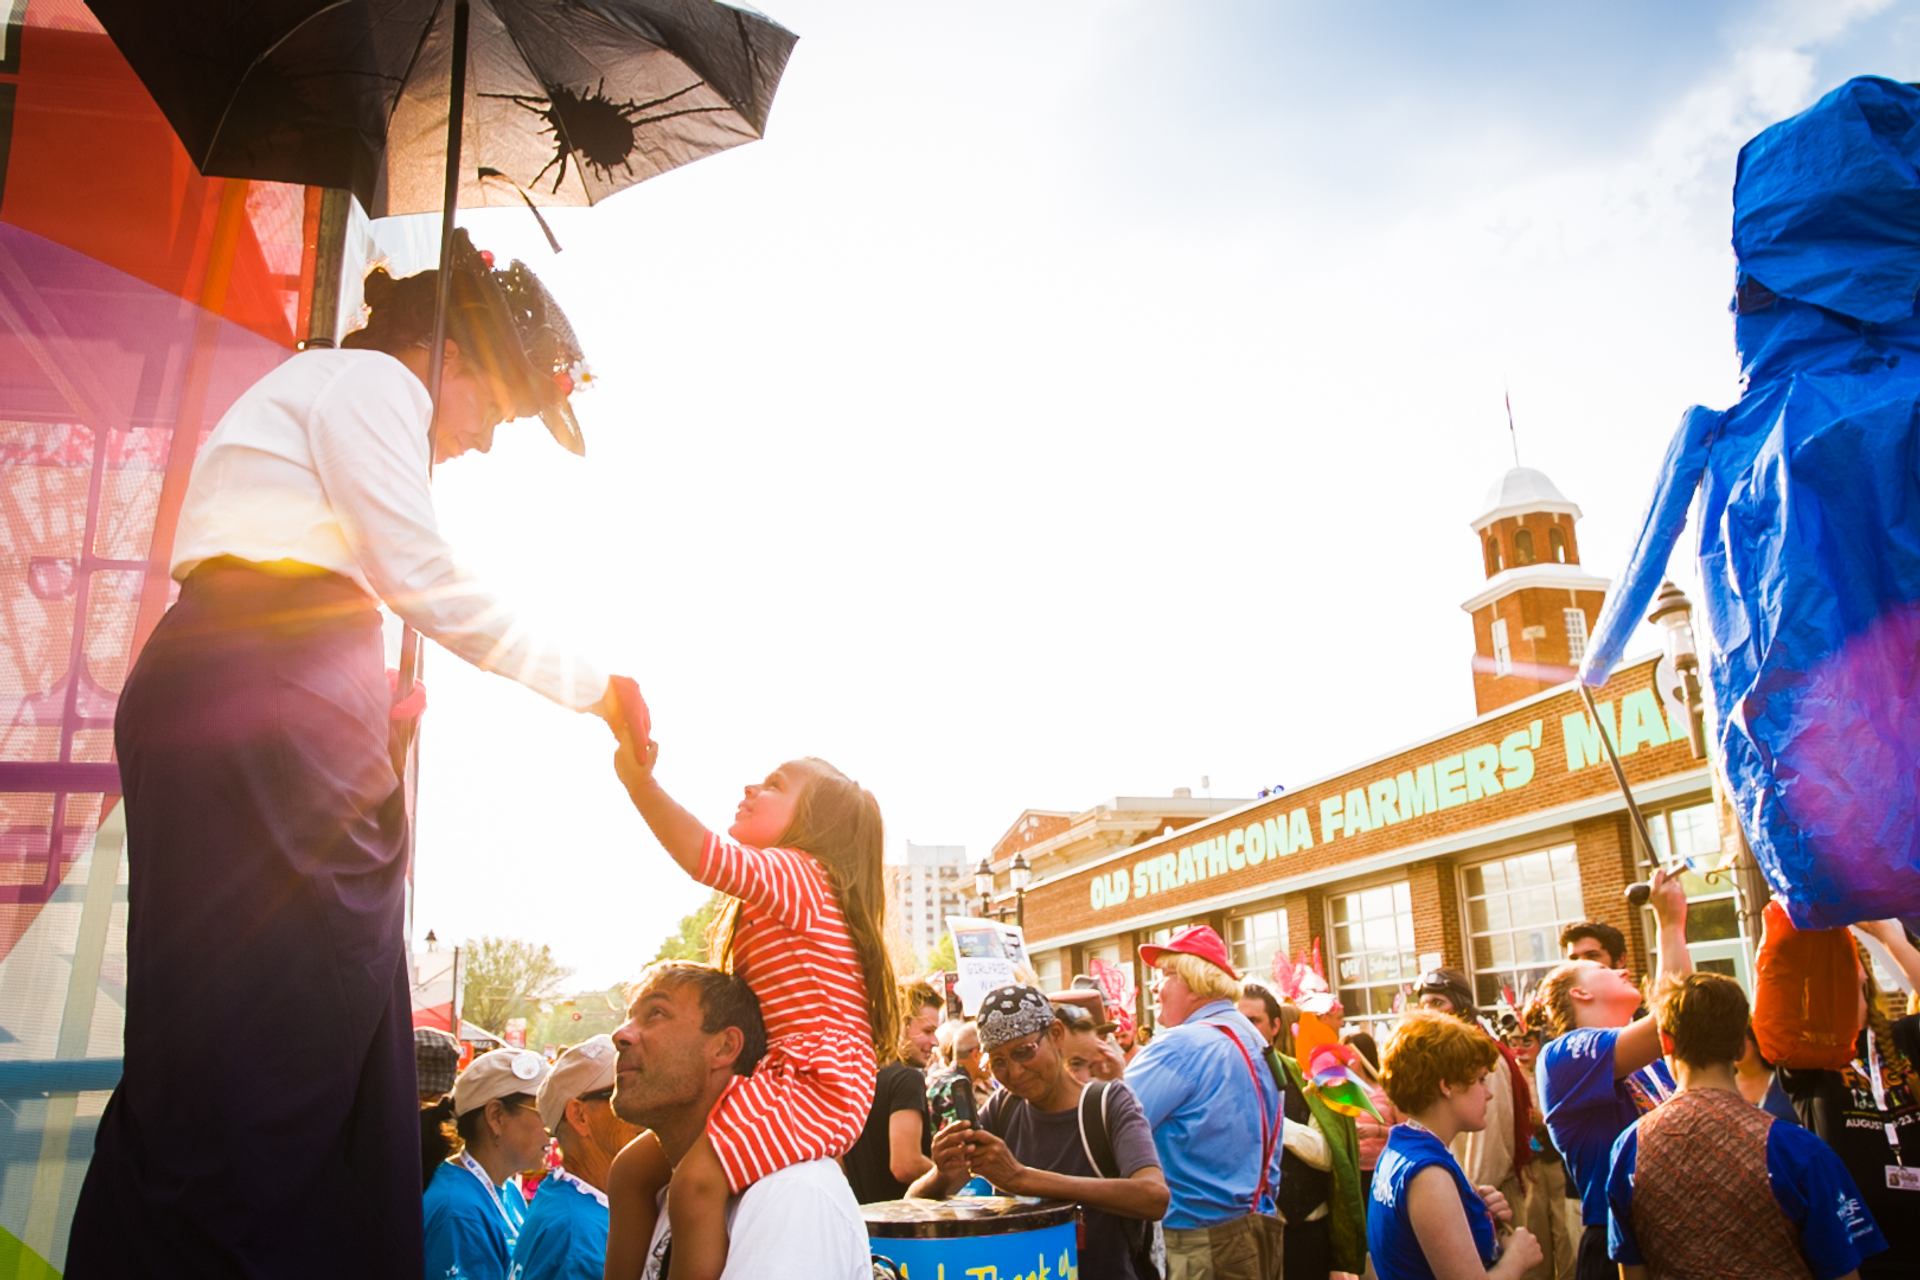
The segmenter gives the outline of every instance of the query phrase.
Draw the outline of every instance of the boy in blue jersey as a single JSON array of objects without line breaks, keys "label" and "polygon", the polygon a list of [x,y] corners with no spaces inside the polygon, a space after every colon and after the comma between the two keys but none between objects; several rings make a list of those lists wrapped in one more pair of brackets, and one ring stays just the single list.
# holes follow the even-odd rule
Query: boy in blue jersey
[{"label": "boy in blue jersey", "polygon": [[1634,1122],[1615,1143],[1607,1187],[1610,1253],[1631,1280],[1648,1276],[1814,1277],[1819,1280],[1856,1276],[1862,1259],[1887,1247],[1852,1180],[1834,1152],[1810,1132],[1749,1103],[1740,1091],[1734,1063],[1743,1050],[1750,1007],[1737,982],[1721,974],[1705,973],[1663,982],[1655,996],[1653,1015],[1680,1087],[1670,1102]]},{"label": "boy in blue jersey", "polygon": [[559,1144],[563,1167],[544,1179],[529,1209],[514,1252],[511,1280],[602,1280],[609,1227],[607,1186],[613,1157],[641,1131],[614,1113],[612,1103],[617,1055],[611,1036],[603,1034],[574,1045],[559,1057],[537,1093],[540,1117]]},{"label": "boy in blue jersey", "polygon": [[[1543,1108],[1550,1133],[1580,1193],[1583,1228],[1576,1263],[1575,1280],[1614,1280],[1618,1273],[1607,1252],[1605,1187],[1614,1141],[1635,1119],[1671,1097],[1675,1084],[1661,1056],[1660,1036],[1651,1016],[1634,1017],[1642,998],[1625,968],[1609,968],[1591,960],[1574,960],[1556,967],[1539,983],[1535,998],[1552,1038],[1537,1060]],[[1659,957],[1662,976],[1683,977],[1693,971],[1685,934],[1687,898],[1678,876],[1654,871],[1649,901],[1659,925]]]}]

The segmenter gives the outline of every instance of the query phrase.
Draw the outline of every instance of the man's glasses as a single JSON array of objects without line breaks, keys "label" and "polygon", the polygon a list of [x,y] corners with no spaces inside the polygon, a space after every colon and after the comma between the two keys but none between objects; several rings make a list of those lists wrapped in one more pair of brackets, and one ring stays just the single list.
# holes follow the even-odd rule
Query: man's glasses
[{"label": "man's glasses", "polygon": [[597,1102],[602,1101],[610,1103],[614,1093],[614,1087],[609,1087],[578,1095],[578,1099],[583,1102]]},{"label": "man's glasses", "polygon": [[1037,1054],[1040,1047],[1040,1041],[1037,1037],[1024,1043],[1005,1047],[989,1054],[989,1063],[997,1073],[1010,1064],[1023,1066],[1031,1063]]}]

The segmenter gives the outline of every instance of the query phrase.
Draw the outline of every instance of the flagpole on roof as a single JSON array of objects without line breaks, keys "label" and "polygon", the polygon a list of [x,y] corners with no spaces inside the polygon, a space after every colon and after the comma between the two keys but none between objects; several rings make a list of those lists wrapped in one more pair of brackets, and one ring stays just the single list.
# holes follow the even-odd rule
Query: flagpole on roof
[{"label": "flagpole on roof", "polygon": [[1517,443],[1517,431],[1515,427],[1511,402],[1510,387],[1506,387],[1504,391],[1505,406],[1515,467],[1520,467],[1520,460]]}]

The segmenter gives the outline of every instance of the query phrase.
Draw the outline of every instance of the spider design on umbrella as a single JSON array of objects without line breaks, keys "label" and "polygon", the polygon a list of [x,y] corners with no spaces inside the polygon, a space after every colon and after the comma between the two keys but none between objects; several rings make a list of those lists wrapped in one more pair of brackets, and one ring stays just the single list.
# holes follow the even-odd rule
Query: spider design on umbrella
[{"label": "spider design on umbrella", "polygon": [[551,191],[558,192],[565,179],[569,155],[604,179],[610,179],[617,165],[630,175],[640,127],[681,116],[729,111],[729,106],[686,107],[647,114],[703,87],[702,80],[662,97],[643,102],[617,100],[606,96],[604,77],[598,86],[577,91],[563,85],[554,89],[550,98],[511,94],[480,94],[509,101],[545,119],[547,132],[555,139],[554,155],[527,185],[535,188],[547,172],[559,166]]}]

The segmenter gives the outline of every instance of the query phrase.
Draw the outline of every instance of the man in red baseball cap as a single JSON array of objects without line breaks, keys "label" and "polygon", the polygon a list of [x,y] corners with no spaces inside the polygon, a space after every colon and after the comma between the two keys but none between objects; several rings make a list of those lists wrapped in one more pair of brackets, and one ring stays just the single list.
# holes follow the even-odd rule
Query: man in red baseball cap
[{"label": "man in red baseball cap", "polygon": [[1242,989],[1222,938],[1210,927],[1194,925],[1162,944],[1140,947],[1140,960],[1158,974],[1153,986],[1159,1031],[1127,1066],[1126,1077],[1151,1125],[1172,1199],[1163,1221],[1169,1277],[1175,1280],[1280,1280],[1282,1273],[1281,1223],[1273,1214],[1278,1181],[1282,1115],[1280,1087],[1267,1060],[1267,1044],[1235,1006]]}]

